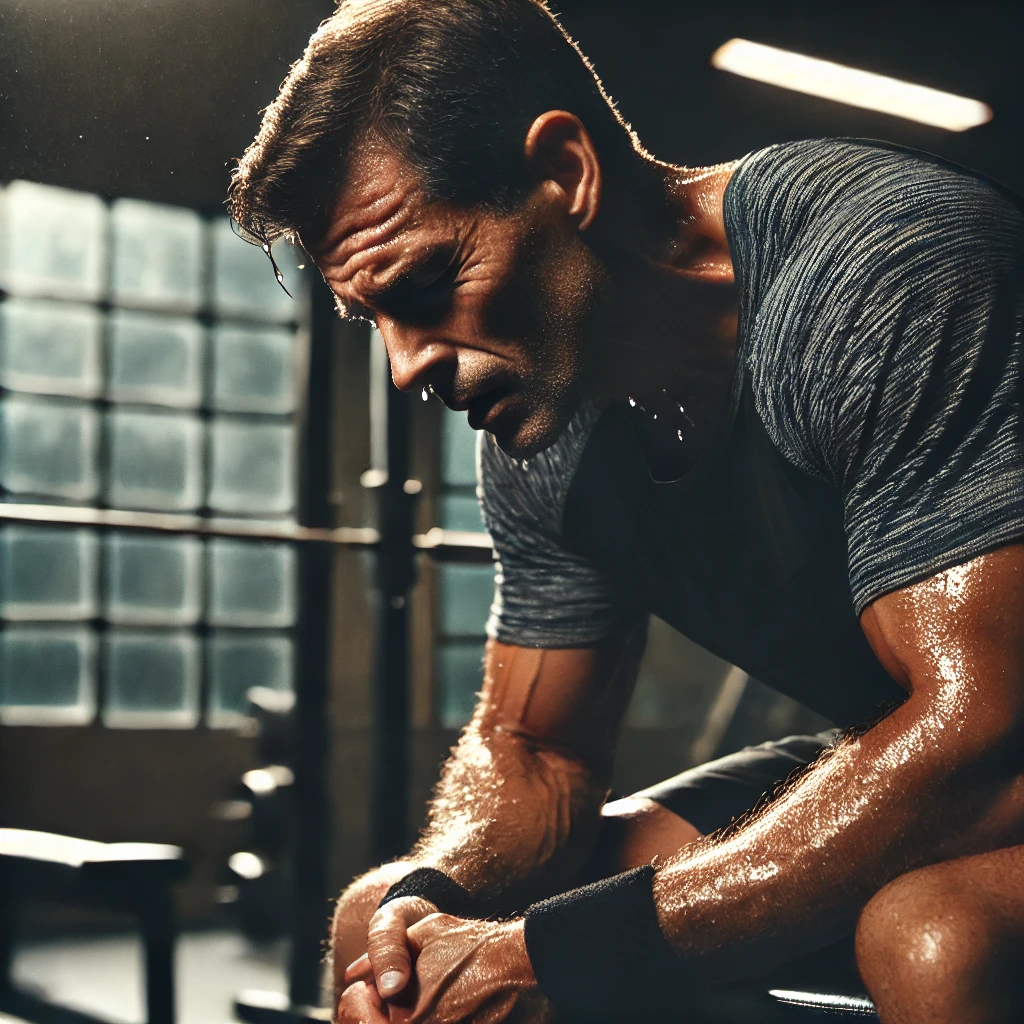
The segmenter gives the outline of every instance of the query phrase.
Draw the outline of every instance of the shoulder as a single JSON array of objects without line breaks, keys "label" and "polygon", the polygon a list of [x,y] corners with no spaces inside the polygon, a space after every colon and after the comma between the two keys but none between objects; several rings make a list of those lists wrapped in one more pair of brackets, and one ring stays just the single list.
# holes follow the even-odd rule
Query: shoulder
[{"label": "shoulder", "polygon": [[754,155],[740,167],[739,199],[751,194],[752,227],[768,233],[771,242],[746,239],[754,251],[744,297],[750,304],[744,353],[759,414],[780,450],[804,469],[822,475],[835,475],[836,440],[854,437],[885,367],[895,370],[887,383],[908,391],[938,358],[951,367],[970,354],[999,292],[1019,291],[1024,240],[1024,218],[1015,197],[977,174],[930,156],[883,145],[843,140],[827,140],[776,147]]},{"label": "shoulder", "polygon": [[778,144],[750,154],[741,161],[726,191],[726,216],[741,264],[756,250],[761,259],[760,269],[775,277],[764,260],[824,266],[845,255],[833,269],[857,270],[857,256],[890,244],[894,238],[913,231],[918,239],[941,238],[963,245],[990,237],[991,230],[1001,239],[1020,238],[1024,200],[977,173],[930,154],[870,140],[822,139]]},{"label": "shoulder", "polygon": [[969,191],[979,190],[988,194],[991,202],[1001,201],[1020,209],[1024,199],[978,172],[933,154],[877,140],[840,138],[825,138],[780,143],[749,153],[739,163],[726,191],[736,193],[741,205],[756,209],[759,202],[774,207],[778,217],[805,208],[831,208],[831,201],[854,198],[866,191],[884,193],[893,189],[902,190],[929,182],[957,184]]}]

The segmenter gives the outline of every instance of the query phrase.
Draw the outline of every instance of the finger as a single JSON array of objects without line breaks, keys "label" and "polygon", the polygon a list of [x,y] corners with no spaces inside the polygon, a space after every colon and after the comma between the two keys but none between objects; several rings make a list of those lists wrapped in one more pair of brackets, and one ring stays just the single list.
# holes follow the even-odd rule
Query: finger
[{"label": "finger", "polygon": [[411,958],[407,940],[408,927],[436,909],[432,903],[417,897],[407,897],[392,901],[377,911],[369,922],[367,954],[372,967],[379,993],[384,999],[393,998],[405,988],[411,975]]},{"label": "finger", "polygon": [[360,981],[346,989],[339,1002],[337,1016],[337,1024],[389,1024],[389,1018],[382,1001],[373,986]]},{"label": "finger", "polygon": [[458,918],[438,912],[425,917],[409,927],[406,934],[408,947],[414,954],[419,952],[426,944],[454,925],[465,922]]},{"label": "finger", "polygon": [[367,954],[363,954],[362,956],[348,966],[345,971],[343,978],[343,982],[346,986],[357,981],[366,981],[373,977],[373,969]]}]

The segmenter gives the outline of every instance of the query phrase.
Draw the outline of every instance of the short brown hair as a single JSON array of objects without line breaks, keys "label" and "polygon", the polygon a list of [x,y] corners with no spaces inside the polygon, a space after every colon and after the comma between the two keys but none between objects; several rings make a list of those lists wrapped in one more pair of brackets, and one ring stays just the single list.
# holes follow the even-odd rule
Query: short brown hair
[{"label": "short brown hair", "polygon": [[419,173],[428,196],[509,209],[521,198],[527,185],[521,149],[530,123],[547,109],[565,109],[577,115],[591,134],[603,162],[620,165],[634,163],[642,150],[595,75],[594,70],[542,0],[341,0],[337,12],[320,26],[265,113],[260,131],[233,173],[228,202],[229,212],[241,228],[267,244],[284,235],[317,233],[328,202],[341,183],[347,154],[360,139],[375,136],[394,148]]}]

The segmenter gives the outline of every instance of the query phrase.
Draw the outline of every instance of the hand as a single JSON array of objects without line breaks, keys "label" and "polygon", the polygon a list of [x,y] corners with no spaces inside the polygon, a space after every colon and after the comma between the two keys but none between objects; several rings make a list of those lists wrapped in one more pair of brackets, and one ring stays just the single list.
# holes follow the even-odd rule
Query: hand
[{"label": "hand", "polygon": [[[513,1020],[520,1024],[541,1024],[550,1018],[550,1006],[540,993],[526,951],[522,920],[504,923],[460,919],[436,913],[413,924],[407,931],[408,946],[415,958],[415,977],[397,1002],[393,996],[387,1007],[391,1024],[457,1024],[492,1024]],[[373,971],[366,957],[351,966],[345,977],[353,982],[343,995],[339,1007],[338,1024],[377,1023],[378,1017],[359,1017],[361,1006],[356,999],[367,999],[362,987],[373,988]]]},{"label": "hand", "polygon": [[438,908],[425,898],[409,896],[392,900],[376,911],[368,923],[367,938],[367,953],[348,966],[343,979],[345,987],[359,980],[374,978],[378,994],[386,999],[392,999],[402,992],[408,983],[412,973],[412,956],[409,948],[408,929],[423,918],[438,912]]},{"label": "hand", "polygon": [[382,1000],[371,982],[358,982],[346,988],[339,1002],[335,1017],[335,1024],[397,1024],[397,1020],[393,1022],[390,1018],[387,1004]]}]

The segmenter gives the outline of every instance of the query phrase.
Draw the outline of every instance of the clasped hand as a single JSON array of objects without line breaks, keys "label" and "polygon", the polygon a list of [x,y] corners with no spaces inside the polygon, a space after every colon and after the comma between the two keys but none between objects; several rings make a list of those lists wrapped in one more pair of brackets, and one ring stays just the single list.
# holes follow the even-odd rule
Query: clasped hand
[{"label": "clasped hand", "polygon": [[369,921],[367,953],[347,967],[337,1013],[337,1024],[494,1024],[507,1021],[519,1024],[540,1024],[550,1018],[549,1005],[540,993],[526,951],[522,921],[498,922],[467,920],[439,913],[435,905],[420,897],[402,897],[382,906]]}]

